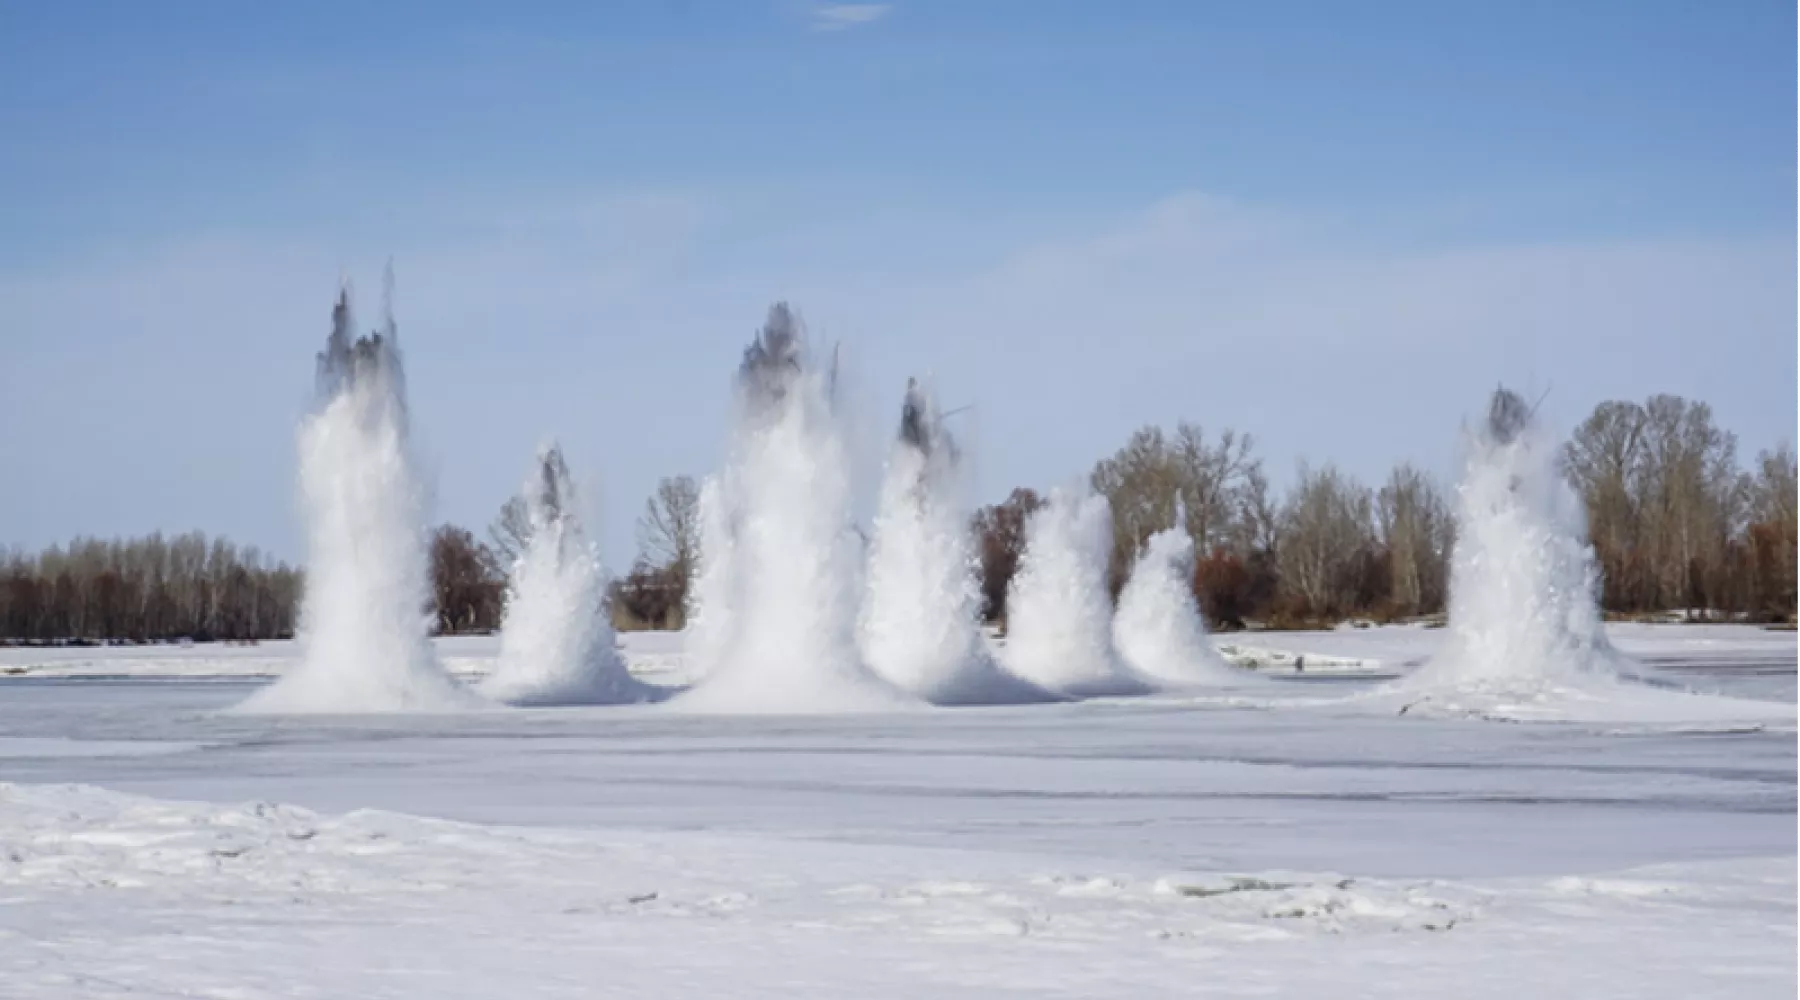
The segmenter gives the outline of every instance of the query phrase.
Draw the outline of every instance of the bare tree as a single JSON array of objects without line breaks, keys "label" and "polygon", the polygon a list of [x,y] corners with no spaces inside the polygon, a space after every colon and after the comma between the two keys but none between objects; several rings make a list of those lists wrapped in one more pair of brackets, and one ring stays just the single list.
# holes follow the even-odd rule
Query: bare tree
[{"label": "bare tree", "polygon": [[640,549],[639,565],[654,571],[662,577],[673,607],[685,607],[686,599],[698,562],[700,542],[699,489],[693,477],[682,475],[660,479],[654,494],[647,501],[637,524],[637,536]]},{"label": "bare tree", "polygon": [[1784,442],[1774,450],[1762,452],[1758,457],[1757,468],[1749,484],[1750,523],[1746,529],[1750,585],[1747,603],[1760,617],[1776,620],[1792,620],[1796,609],[1796,547],[1800,542],[1800,526],[1797,522],[1797,474],[1795,453]]},{"label": "bare tree", "polygon": [[1153,425],[1141,428],[1112,456],[1097,463],[1089,479],[1094,490],[1107,497],[1113,512],[1114,538],[1111,567],[1115,585],[1121,584],[1137,553],[1149,536],[1174,524],[1178,505],[1186,510],[1187,527],[1202,554],[1231,540],[1255,477],[1261,474],[1260,463],[1252,455],[1252,438],[1227,429],[1212,443],[1197,424],[1179,423],[1172,437]]},{"label": "bare tree", "polygon": [[1661,394],[1645,403],[1644,456],[1641,464],[1640,507],[1645,519],[1645,544],[1659,604],[1696,608],[1713,604],[1709,585],[1718,581],[1725,544],[1742,527],[1744,492],[1736,461],[1736,437],[1714,425],[1709,405]]},{"label": "bare tree", "polygon": [[1239,498],[1238,520],[1233,541],[1234,547],[1245,552],[1261,552],[1272,558],[1278,549],[1281,526],[1281,510],[1272,495],[1268,478],[1258,462],[1246,471],[1244,485]]},{"label": "bare tree", "polygon": [[1362,562],[1372,556],[1374,548],[1369,490],[1329,465],[1316,470],[1302,464],[1297,481],[1284,506],[1281,545],[1276,559],[1283,585],[1310,616],[1332,616],[1348,612],[1362,604]]},{"label": "bare tree", "polygon": [[1681,608],[1734,609],[1754,602],[1746,555],[1755,540],[1746,535],[1755,517],[1756,477],[1740,471],[1735,436],[1716,426],[1709,406],[1670,395],[1657,395],[1643,403],[1604,401],[1576,430],[1566,451],[1568,474],[1585,501],[1591,537],[1603,572],[1603,605],[1616,611]]},{"label": "bare tree", "polygon": [[1759,522],[1794,524],[1800,503],[1797,499],[1797,474],[1795,453],[1787,443],[1783,442],[1776,449],[1759,453],[1752,489],[1750,508],[1752,519]]},{"label": "bare tree", "polygon": [[1634,604],[1648,597],[1649,584],[1636,552],[1643,527],[1638,492],[1644,460],[1645,411],[1641,405],[1627,401],[1602,402],[1574,432],[1566,448],[1565,470],[1583,498],[1588,514],[1589,531],[1603,574],[1603,603],[1619,608]]},{"label": "bare tree", "polygon": [[432,533],[430,549],[430,572],[438,631],[444,634],[471,631],[489,631],[499,626],[505,582],[492,551],[477,541],[469,530],[451,525],[442,525]]},{"label": "bare tree", "polygon": [[1254,477],[1262,475],[1260,461],[1252,456],[1253,437],[1227,428],[1220,433],[1216,444],[1208,444],[1202,429],[1196,424],[1182,422],[1177,425],[1173,448],[1183,482],[1181,496],[1186,508],[1188,527],[1199,551],[1205,552],[1227,541]]},{"label": "bare tree", "polygon": [[1454,524],[1446,497],[1433,479],[1407,463],[1395,468],[1375,499],[1380,541],[1388,562],[1389,595],[1395,611],[1406,615],[1442,610],[1447,594],[1448,559]]},{"label": "bare tree", "polygon": [[1006,597],[1011,580],[1016,573],[1025,548],[1025,526],[1031,514],[1045,503],[1033,490],[1021,488],[1013,491],[1004,503],[983,507],[973,518],[973,528],[977,537],[981,594],[983,598],[983,619],[990,622],[1004,622],[1006,614]]},{"label": "bare tree", "polygon": [[528,505],[524,497],[515,495],[506,501],[487,530],[490,546],[503,565],[510,566],[516,563],[528,547],[531,535],[531,529]]},{"label": "bare tree", "polygon": [[1121,584],[1138,550],[1150,535],[1173,524],[1177,502],[1183,484],[1171,450],[1161,427],[1149,426],[1138,429],[1114,455],[1097,463],[1090,477],[1092,489],[1108,498],[1113,522],[1113,542],[1110,568],[1115,589]]}]

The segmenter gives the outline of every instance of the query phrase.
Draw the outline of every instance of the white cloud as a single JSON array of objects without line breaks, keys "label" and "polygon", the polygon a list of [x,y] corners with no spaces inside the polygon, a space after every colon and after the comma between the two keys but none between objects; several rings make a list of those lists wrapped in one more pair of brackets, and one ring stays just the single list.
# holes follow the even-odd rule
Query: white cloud
[{"label": "white cloud", "polygon": [[840,31],[865,26],[882,19],[892,12],[892,5],[876,3],[850,3],[846,4],[825,4],[813,8],[811,12],[811,27],[816,31]]}]

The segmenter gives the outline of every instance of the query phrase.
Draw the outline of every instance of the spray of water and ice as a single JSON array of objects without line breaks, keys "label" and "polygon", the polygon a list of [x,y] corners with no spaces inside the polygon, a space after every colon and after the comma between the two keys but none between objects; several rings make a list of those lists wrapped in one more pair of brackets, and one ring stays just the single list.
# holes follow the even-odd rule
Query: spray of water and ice
[{"label": "spray of water and ice", "polygon": [[822,363],[813,353],[797,316],[784,304],[776,304],[745,354],[737,375],[735,428],[726,465],[702,492],[703,547],[690,649],[703,679],[680,699],[681,707],[714,711],[825,712],[897,707],[912,699],[876,675],[861,658],[855,635],[862,545],[852,523],[850,462],[836,398],[835,358]]},{"label": "spray of water and ice", "polygon": [[951,705],[1015,703],[1052,700],[1054,696],[1007,673],[994,661],[978,629],[980,598],[976,578],[976,557],[963,490],[961,454],[930,392],[913,379],[908,381],[897,438],[888,457],[869,554],[867,592],[859,620],[860,648],[871,667],[890,682],[934,704]]},{"label": "spray of water and ice", "polygon": [[1196,562],[1194,541],[1188,530],[1184,508],[1178,503],[1174,525],[1152,535],[1139,555],[1120,594],[1113,622],[1113,642],[1128,666],[1153,679],[1174,686],[1242,683],[1246,674],[1228,665],[1211,642],[1192,587]]},{"label": "spray of water and ice", "polygon": [[696,675],[702,675],[725,658],[733,638],[739,576],[736,557],[738,521],[733,510],[728,507],[720,473],[703,479],[698,496],[699,550],[686,610],[686,624],[683,644],[689,667]]},{"label": "spray of water and ice", "polygon": [[1457,534],[1452,560],[1449,619],[1444,650],[1407,679],[1406,686],[1427,690],[1460,690],[1520,697],[1613,681],[1632,666],[1606,639],[1598,601],[1599,574],[1594,553],[1587,539],[1584,508],[1565,476],[1559,441],[1547,433],[1524,398],[1502,387],[1492,396],[1487,417],[1469,437],[1467,463],[1458,491]]},{"label": "spray of water and ice", "polygon": [[481,689],[488,697],[514,705],[615,704],[647,701],[652,690],[631,676],[615,645],[604,569],[581,524],[579,497],[560,449],[553,445],[542,449],[523,490],[529,536],[512,570],[496,668]]},{"label": "spray of water and ice", "polygon": [[477,701],[444,672],[430,644],[423,490],[410,451],[405,383],[391,307],[379,331],[355,338],[351,298],[346,287],[335,306],[327,347],[318,357],[316,406],[302,421],[298,434],[301,498],[308,539],[308,560],[300,623],[303,658],[292,671],[245,703],[244,710],[277,713],[340,713],[456,709]]},{"label": "spray of water and ice", "polygon": [[1027,524],[1025,550],[1008,594],[1005,663],[1014,674],[1046,690],[1074,698],[1146,693],[1152,685],[1120,661],[1112,642],[1112,603],[1106,580],[1112,532],[1110,509],[1105,496],[1059,489],[1052,490],[1047,503],[1032,514]]}]

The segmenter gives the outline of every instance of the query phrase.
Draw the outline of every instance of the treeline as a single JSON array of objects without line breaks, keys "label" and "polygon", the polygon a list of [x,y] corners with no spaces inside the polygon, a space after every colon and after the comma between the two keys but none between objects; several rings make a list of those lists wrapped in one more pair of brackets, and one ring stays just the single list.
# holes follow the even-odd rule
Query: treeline
[{"label": "treeline", "polygon": [[[1198,552],[1193,587],[1213,628],[1240,628],[1251,622],[1300,628],[1358,617],[1386,620],[1442,614],[1449,597],[1450,556],[1455,540],[1454,487],[1409,464],[1399,464],[1378,484],[1366,484],[1331,465],[1302,465],[1286,490],[1274,491],[1250,436],[1227,430],[1214,436],[1184,422],[1171,431],[1145,426],[1092,469],[1088,484],[1109,499],[1114,523],[1109,575],[1116,594],[1148,536],[1175,523],[1178,504]],[[1625,614],[1683,610],[1768,621],[1791,621],[1796,611],[1796,456],[1786,445],[1760,453],[1747,469],[1739,461],[1736,437],[1716,425],[1709,405],[1660,394],[1644,402],[1604,402],[1576,430],[1565,450],[1566,473],[1586,506],[1604,582],[1601,598],[1605,610]],[[679,627],[698,548],[698,492],[691,478],[665,479],[639,519],[640,556],[615,588],[615,618],[622,626]],[[1006,591],[1023,555],[1026,521],[1044,498],[1034,490],[1017,488],[1004,502],[980,509],[974,516],[984,614],[991,623],[1004,623]]]},{"label": "treeline", "polygon": [[[1361,616],[1381,621],[1442,614],[1449,597],[1450,556],[1455,540],[1454,487],[1405,462],[1376,484],[1366,484],[1332,465],[1302,465],[1286,490],[1273,490],[1252,437],[1229,430],[1213,435],[1184,422],[1171,430],[1145,426],[1091,470],[1089,485],[1109,499],[1114,520],[1109,576],[1116,594],[1148,536],[1175,523],[1178,504],[1197,549],[1194,590],[1212,627],[1227,630],[1252,623],[1303,628]],[[1602,602],[1607,611],[1630,615],[1682,609],[1764,621],[1791,621],[1796,611],[1796,455],[1785,445],[1758,454],[1746,469],[1739,459],[1736,437],[1716,425],[1709,405],[1660,394],[1644,402],[1606,401],[1576,428],[1565,450],[1566,472],[1585,505],[1603,577]],[[699,489],[692,477],[664,478],[637,518],[638,556],[612,588],[613,621],[621,628],[681,628],[691,582],[699,557]],[[496,628],[503,605],[505,572],[526,540],[523,508],[516,500],[503,507],[483,543],[463,529],[440,528],[432,549],[441,630]],[[1003,624],[1007,589],[1023,554],[1026,520],[1044,498],[1027,488],[973,516],[985,617]]]},{"label": "treeline", "polygon": [[[1173,524],[1178,500],[1196,545],[1195,593],[1214,628],[1242,627],[1248,621],[1300,627],[1361,616],[1382,620],[1441,613],[1446,607],[1455,524],[1452,489],[1411,465],[1400,464],[1379,485],[1369,486],[1331,466],[1302,466],[1290,488],[1275,497],[1250,438],[1228,431],[1211,438],[1193,424],[1179,424],[1171,434],[1153,426],[1142,429],[1092,470],[1090,485],[1110,500],[1115,524],[1111,571],[1115,593],[1148,536]],[[1631,614],[1679,609],[1765,621],[1792,621],[1796,602],[1796,463],[1787,445],[1760,453],[1747,469],[1739,461],[1736,436],[1716,426],[1709,405],[1660,394],[1644,402],[1604,402],[1576,430],[1565,450],[1566,472],[1587,507],[1590,532],[1603,574],[1602,605],[1609,612]],[[1017,490],[1003,503],[982,509],[976,517],[985,610],[991,620],[1004,620],[1006,589],[1023,551],[1025,518],[1043,499],[1031,490]]]},{"label": "treeline", "polygon": [[[302,572],[251,547],[195,532],[165,539],[161,534],[130,540],[83,538],[30,555],[20,551],[0,552],[0,641],[19,643],[84,642],[250,641],[291,638],[295,633],[303,581]],[[434,615],[436,630],[443,634],[492,631],[500,626],[508,561],[465,529],[445,524],[430,533],[430,606],[420,611]]]},{"label": "treeline", "polygon": [[[1301,467],[1287,490],[1275,493],[1250,437],[1228,430],[1213,436],[1186,422],[1171,431],[1145,426],[1091,470],[1090,485],[1109,499],[1114,516],[1110,579],[1117,591],[1148,536],[1175,523],[1178,504],[1197,549],[1194,590],[1213,628],[1232,629],[1251,623],[1299,627],[1364,616],[1382,621],[1444,612],[1455,529],[1452,487],[1405,463],[1372,487],[1330,465]],[[1644,402],[1608,401],[1575,429],[1565,451],[1566,471],[1587,508],[1590,533],[1603,574],[1601,600],[1606,611],[1629,614],[1685,609],[1762,621],[1792,621],[1796,603],[1796,460],[1786,444],[1743,464],[1734,435],[1716,426],[1709,406],[1661,394]],[[0,552],[0,641],[247,640],[291,637],[295,629],[302,574],[252,548],[196,534],[128,540],[83,539],[36,554]],[[638,518],[639,556],[612,587],[612,614],[620,628],[680,628],[699,555],[699,490],[693,478],[663,479]],[[454,524],[437,527],[430,537],[430,612],[442,634],[491,631],[501,624],[508,572],[528,535],[521,501],[505,504],[484,540]],[[1031,489],[1020,489],[974,515],[984,615],[1003,624],[1007,589],[1023,554],[1026,520],[1044,499]]]},{"label": "treeline", "polygon": [[[160,533],[137,539],[82,538],[31,555],[19,550],[0,550],[0,643],[247,641],[291,638],[295,634],[303,585],[303,572],[260,552],[196,532],[165,539]],[[431,616],[437,634],[488,633],[501,627],[509,570],[524,542],[523,522],[509,504],[484,542],[466,528],[445,524],[429,534],[429,601],[420,614]],[[685,513],[680,551],[651,547],[650,552],[667,552],[666,560],[653,565],[647,555],[614,585],[613,613],[621,627],[681,627],[688,571],[698,554],[692,530],[696,495],[692,481],[682,476],[661,494]]]},{"label": "treeline", "polygon": [[1627,611],[1678,608],[1721,609],[1766,618],[1791,618],[1795,612],[1796,494],[1795,453],[1786,445],[1759,454],[1746,470],[1740,464],[1735,436],[1715,426],[1709,407],[1662,394],[1642,404],[1615,401],[1601,404],[1575,431],[1568,448],[1568,471],[1587,502],[1590,534],[1604,573],[1604,604],[1610,609]]},{"label": "treeline", "polygon": [[300,572],[251,548],[196,532],[165,539],[160,533],[133,540],[84,538],[31,555],[16,550],[0,554],[0,639],[17,642],[91,641],[250,640],[292,635],[301,583]]}]

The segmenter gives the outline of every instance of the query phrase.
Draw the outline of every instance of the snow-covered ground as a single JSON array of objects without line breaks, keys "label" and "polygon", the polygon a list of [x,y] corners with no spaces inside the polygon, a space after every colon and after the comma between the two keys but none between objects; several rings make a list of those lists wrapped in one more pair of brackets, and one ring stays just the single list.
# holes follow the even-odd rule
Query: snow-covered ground
[{"label": "snow-covered ground", "polygon": [[[1292,671],[1295,659],[1303,657],[1306,672],[1403,673],[1421,664],[1438,649],[1447,631],[1420,624],[1361,627],[1346,625],[1324,631],[1269,631],[1225,633],[1213,637],[1237,665],[1277,671]],[[1743,624],[1658,624],[1612,623],[1605,627],[1609,638],[1620,650],[1641,661],[1675,670],[1692,662],[1712,668],[1727,664],[1745,670],[1772,664],[1791,676],[1797,633]]]},{"label": "snow-covered ground", "polygon": [[[443,716],[281,719],[222,714],[293,656],[289,647],[0,651],[0,715],[0,866],[0,997],[898,997],[1279,995],[1516,997],[1792,997],[1796,986],[1795,739],[1792,722],[1733,730],[1406,718],[1370,711],[1352,696],[1378,682],[1338,677],[1268,679],[1267,693],[1241,699],[1158,698],[816,718],[686,716],[663,706],[492,711]],[[1794,700],[1795,635],[1734,626],[1617,626],[1613,640],[1667,681],[1742,697]],[[1265,648],[1406,667],[1431,653],[1437,629],[1346,630],[1253,636]],[[667,683],[685,679],[679,636],[625,636],[634,672]],[[460,676],[480,676],[496,651],[492,640],[442,640],[438,652]]]},{"label": "snow-covered ground", "polygon": [[[21,678],[60,678],[115,679],[150,677],[203,679],[214,678],[274,678],[298,662],[299,648],[293,641],[269,641],[250,644],[220,643],[42,647],[0,647],[0,681]],[[487,676],[499,651],[499,636],[458,636],[434,639],[434,644],[446,668],[455,675],[470,680]],[[679,636],[646,633],[647,645],[654,648],[659,640],[679,651]]]},{"label": "snow-covered ground", "polygon": [[[0,647],[0,680],[23,677],[274,677],[298,657],[293,642],[274,641],[250,645],[211,644],[102,647]],[[1403,674],[1423,662],[1440,646],[1445,630],[1410,624],[1361,628],[1348,625],[1325,631],[1261,631],[1217,634],[1214,641],[1234,664],[1269,673],[1293,673],[1296,660],[1303,660],[1303,672],[1367,676]],[[1722,669],[1792,677],[1797,633],[1741,624],[1654,624],[1614,623],[1606,626],[1610,640],[1627,654],[1677,675],[1694,665],[1707,677]],[[679,633],[636,632],[620,634],[619,641],[635,675],[660,683],[676,684],[688,681]],[[452,673],[465,679],[480,679],[490,671],[499,648],[496,636],[461,636],[435,639],[440,658]]]}]

